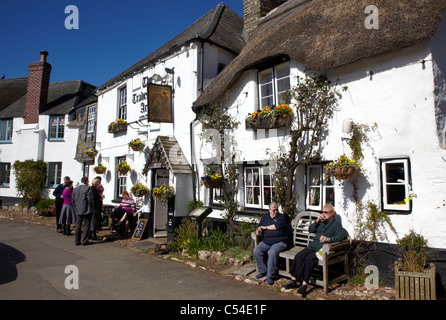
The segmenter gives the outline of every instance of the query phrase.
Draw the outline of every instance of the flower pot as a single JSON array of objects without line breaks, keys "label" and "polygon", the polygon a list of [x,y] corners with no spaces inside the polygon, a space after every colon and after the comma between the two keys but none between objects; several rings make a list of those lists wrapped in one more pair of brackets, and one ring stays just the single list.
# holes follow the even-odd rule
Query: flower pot
[{"label": "flower pot", "polygon": [[203,180],[203,184],[208,188],[217,188],[221,187],[222,183],[222,180],[220,179],[215,179],[213,180]]},{"label": "flower pot", "polygon": [[332,169],[331,169],[329,173],[333,175],[337,180],[350,179],[352,178],[356,171],[356,168],[352,166],[341,166],[343,167],[339,167]]},{"label": "flower pot", "polygon": [[436,300],[436,285],[435,281],[436,268],[434,264],[431,264],[430,267],[423,272],[413,272],[401,271],[401,264],[397,262],[395,264],[395,300]]},{"label": "flower pot", "polygon": [[134,151],[142,151],[144,148],[144,144],[140,144],[136,145],[130,144],[130,148]]},{"label": "flower pot", "polygon": [[117,168],[117,170],[120,174],[125,175],[131,170],[127,168]]},{"label": "flower pot", "polygon": [[260,129],[273,129],[277,128],[284,127],[291,125],[291,117],[289,116],[285,117],[281,116],[282,117],[270,117],[259,119],[257,119],[253,120],[249,118],[245,120],[245,123],[246,129],[251,129],[255,130]]},{"label": "flower pot", "polygon": [[91,158],[95,158],[97,153],[95,152],[86,152],[87,157]]},{"label": "flower pot", "polygon": [[100,174],[104,174],[106,172],[106,168],[99,167],[95,167],[94,169],[95,173]]},{"label": "flower pot", "polygon": [[141,190],[135,190],[137,191],[133,192],[134,196],[137,197],[141,197],[146,196],[144,195],[148,192],[147,191]]}]

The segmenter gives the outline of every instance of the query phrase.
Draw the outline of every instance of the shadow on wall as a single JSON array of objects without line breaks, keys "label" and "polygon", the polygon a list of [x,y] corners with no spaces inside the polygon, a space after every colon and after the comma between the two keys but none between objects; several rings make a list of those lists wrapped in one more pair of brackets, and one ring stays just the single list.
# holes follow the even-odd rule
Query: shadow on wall
[{"label": "shadow on wall", "polygon": [[0,285],[15,281],[17,279],[18,273],[16,266],[17,264],[26,260],[26,256],[21,252],[7,245],[0,243]]}]

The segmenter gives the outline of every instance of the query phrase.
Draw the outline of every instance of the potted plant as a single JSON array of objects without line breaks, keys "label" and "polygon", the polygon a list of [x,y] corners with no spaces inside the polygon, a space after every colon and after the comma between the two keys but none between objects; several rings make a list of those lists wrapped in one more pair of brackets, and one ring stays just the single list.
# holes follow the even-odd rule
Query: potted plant
[{"label": "potted plant", "polygon": [[117,166],[117,170],[120,174],[125,175],[131,170],[131,169],[130,165],[126,162],[125,161],[120,163]]},{"label": "potted plant", "polygon": [[131,189],[131,193],[136,197],[142,197],[147,193],[148,189],[146,186],[141,183],[136,183]]},{"label": "potted plant", "polygon": [[87,156],[91,158],[95,158],[98,153],[98,151],[92,148],[90,148],[85,151],[85,152]]},{"label": "potted plant", "polygon": [[103,174],[107,171],[107,167],[106,167],[101,164],[100,164],[94,167],[94,169],[95,173],[99,174]]},{"label": "potted plant", "polygon": [[167,203],[168,199],[174,196],[175,192],[175,190],[173,186],[168,186],[164,184],[163,185],[154,187],[152,190],[152,194],[156,199],[164,204]]},{"label": "potted plant", "polygon": [[360,162],[354,160],[349,158],[343,154],[336,161],[328,163],[324,168],[326,169],[327,173],[332,175],[338,180],[347,179],[351,179],[355,173],[361,171],[361,166]]},{"label": "potted plant", "polygon": [[395,300],[436,300],[436,290],[435,277],[436,269],[434,264],[426,265],[428,257],[427,246],[427,239],[412,230],[402,238],[396,241],[401,251],[401,256],[395,264]]},{"label": "potted plant", "polygon": [[110,133],[114,133],[126,130],[128,125],[127,121],[126,121],[122,119],[118,119],[118,120],[111,122],[108,127],[108,132]]},{"label": "potted plant", "polygon": [[280,105],[271,107],[267,106],[260,110],[248,115],[248,116],[245,120],[245,124],[247,129],[269,129],[282,127],[291,125],[292,115],[293,113],[291,107],[285,104]]},{"label": "potted plant", "polygon": [[201,177],[201,180],[204,185],[208,188],[217,188],[221,186],[223,178],[222,177],[220,174],[216,173],[214,169],[210,168],[206,174]]},{"label": "potted plant", "polygon": [[129,143],[129,147],[134,151],[142,151],[144,149],[145,145],[138,137],[137,139],[131,140]]}]

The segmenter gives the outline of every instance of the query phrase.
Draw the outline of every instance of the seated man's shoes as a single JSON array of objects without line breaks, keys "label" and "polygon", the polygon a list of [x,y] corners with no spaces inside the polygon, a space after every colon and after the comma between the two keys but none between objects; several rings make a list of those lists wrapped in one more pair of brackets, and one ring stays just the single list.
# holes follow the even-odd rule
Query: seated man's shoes
[{"label": "seated man's shoes", "polygon": [[260,279],[266,276],[266,273],[260,273],[255,276],[256,279]]},{"label": "seated man's shoes", "polygon": [[274,279],[270,277],[268,277],[267,280],[267,284],[269,285],[273,285],[274,283]]}]

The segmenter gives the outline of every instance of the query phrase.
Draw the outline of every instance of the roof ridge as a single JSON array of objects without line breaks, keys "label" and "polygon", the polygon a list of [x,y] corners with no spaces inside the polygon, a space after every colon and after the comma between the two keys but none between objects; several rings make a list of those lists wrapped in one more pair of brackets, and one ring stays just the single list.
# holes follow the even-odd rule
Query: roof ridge
[{"label": "roof ridge", "polygon": [[214,12],[211,18],[207,28],[206,27],[205,31],[199,36],[204,39],[208,39],[214,32],[217,25],[221,17],[223,11],[225,7],[225,5],[223,2],[218,4],[218,6],[214,8]]}]

